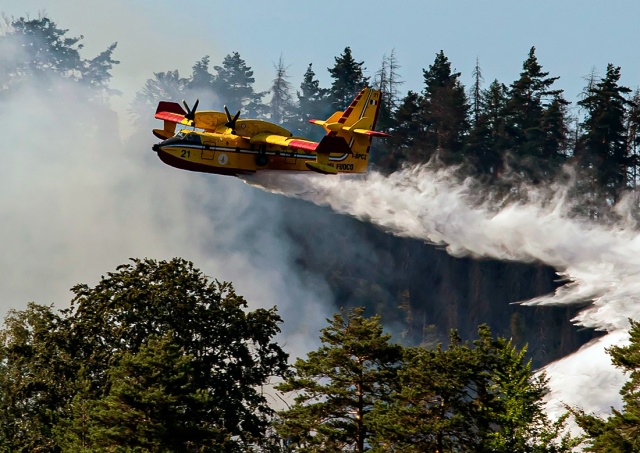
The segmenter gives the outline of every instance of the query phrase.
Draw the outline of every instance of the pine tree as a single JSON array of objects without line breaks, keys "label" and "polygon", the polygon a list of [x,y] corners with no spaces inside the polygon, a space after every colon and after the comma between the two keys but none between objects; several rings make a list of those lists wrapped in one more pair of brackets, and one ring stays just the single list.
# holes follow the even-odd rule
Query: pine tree
[{"label": "pine tree", "polygon": [[401,346],[389,343],[390,335],[384,334],[379,315],[368,318],[363,316],[364,308],[357,308],[350,311],[334,314],[329,326],[321,330],[321,348],[309,353],[306,359],[298,359],[294,366],[294,375],[277,387],[282,392],[298,392],[293,406],[279,414],[281,419],[277,428],[280,435],[299,451],[338,451],[346,449],[358,452],[365,452],[371,432],[371,413],[376,403],[388,400],[396,385],[396,371],[401,359]]},{"label": "pine tree", "polygon": [[464,152],[479,174],[488,176],[494,182],[499,176],[503,168],[504,156],[507,141],[505,119],[508,98],[507,87],[495,79],[489,87],[481,92],[480,103],[480,112],[472,128],[466,143],[467,150]]},{"label": "pine tree", "polygon": [[378,404],[376,411],[376,435],[373,439],[380,451],[455,451],[460,446],[473,444],[472,418],[465,388],[474,373],[471,351],[463,345],[459,337],[454,333],[448,350],[443,349],[441,345],[432,350],[415,347],[405,349],[404,364],[399,373],[401,389],[389,404]]},{"label": "pine tree", "polygon": [[272,80],[271,93],[272,97],[269,103],[270,111],[270,120],[287,128],[294,114],[294,109],[291,91],[291,83],[287,80],[289,77],[287,73],[288,68],[284,63],[283,57],[281,55],[276,66],[275,64],[276,77]]},{"label": "pine tree", "polygon": [[640,152],[640,89],[636,89],[630,100],[626,124],[627,146],[627,153],[630,159],[629,180],[629,186],[636,190],[640,176],[638,169],[640,162],[639,158]]},{"label": "pine tree", "polygon": [[255,80],[252,70],[240,56],[238,52],[234,52],[225,57],[221,66],[214,66],[214,70],[217,72],[214,82],[214,89],[220,103],[228,106],[230,110],[235,110],[242,109],[246,110],[246,115],[259,117],[265,114],[265,107],[262,103],[262,99],[266,94],[266,92],[254,92],[253,87]]},{"label": "pine tree", "polygon": [[399,101],[399,86],[405,82],[400,79],[398,72],[399,67],[395,53],[395,49],[393,49],[390,55],[383,55],[380,67],[375,75],[373,86],[382,92],[382,100],[377,125],[378,130],[392,131],[395,125],[393,114],[398,107]]},{"label": "pine tree", "polygon": [[97,95],[94,99],[102,100],[101,95],[114,94],[118,92],[109,88],[111,76],[110,72],[119,62],[111,58],[118,43],[113,43],[105,50],[92,59],[81,59],[80,51],[84,46],[80,43],[84,36],[74,37],[66,36],[69,30],[59,28],[57,24],[45,15],[41,15],[38,19],[26,19],[22,17],[12,20],[7,25],[7,32],[0,36],[0,54],[7,55],[0,68],[0,92],[15,92],[22,83],[35,82],[43,92],[53,89],[56,79],[62,79],[80,82],[94,89]]},{"label": "pine tree", "polygon": [[[399,86],[403,83],[398,74],[399,67],[394,49],[388,57],[385,53],[382,59],[381,65],[375,75],[373,86],[382,92],[382,98],[376,126],[377,130],[388,132],[393,134],[396,127],[397,126],[394,113],[398,107]],[[394,162],[396,153],[390,139],[389,141],[374,141],[371,151],[371,162],[375,165],[384,169],[393,169],[397,168],[397,162]]]},{"label": "pine tree", "polygon": [[171,100],[175,101],[183,98],[186,88],[189,83],[189,79],[181,78],[178,70],[154,73],[154,78],[147,79],[141,91],[137,92],[131,105],[130,112],[138,122],[143,118],[147,118],[149,110],[156,107],[159,101],[166,100]]},{"label": "pine tree", "polygon": [[220,428],[218,436],[212,434],[199,419],[193,417],[192,412],[205,412],[205,406],[214,404],[206,392],[202,392],[195,381],[194,358],[186,354],[177,344],[170,332],[161,337],[152,336],[135,352],[125,352],[108,371],[108,391],[105,396],[91,402],[91,424],[89,434],[94,448],[112,449],[117,448],[145,451],[195,451],[205,444],[216,445],[219,451],[233,451],[234,443],[227,440],[225,430]]},{"label": "pine tree", "polygon": [[311,62],[308,66],[297,94],[298,101],[297,116],[299,123],[298,129],[301,135],[318,141],[324,134],[324,130],[317,126],[309,125],[308,119],[323,119],[328,118],[331,113],[331,108],[329,98],[329,90],[320,87],[319,82],[315,77]]},{"label": "pine tree", "polygon": [[394,115],[395,128],[393,136],[391,140],[391,149],[395,151],[390,157],[390,161],[387,167],[391,170],[395,170],[405,161],[412,163],[420,162],[424,156],[420,151],[419,146],[419,138],[424,132],[424,124],[421,119],[421,107],[422,99],[418,92],[409,91],[400,104]]},{"label": "pine tree", "polygon": [[185,81],[184,89],[189,91],[199,98],[204,97],[213,97],[214,82],[215,78],[214,75],[209,72],[210,59],[208,55],[200,59],[193,65],[191,77]]},{"label": "pine tree", "polygon": [[603,189],[609,199],[615,202],[619,195],[620,190],[628,186],[627,174],[631,161],[627,145],[628,140],[625,122],[629,102],[625,96],[632,90],[618,84],[620,77],[620,68],[609,64],[605,76],[590,89],[586,97],[577,103],[587,111],[587,116],[581,125],[583,133],[579,140],[578,148],[576,153],[584,168],[594,174],[599,187]]},{"label": "pine tree", "polygon": [[[527,178],[535,180],[540,177],[540,168],[558,169],[566,158],[566,150],[563,145],[567,142],[564,114],[564,107],[568,104],[562,97],[562,90],[555,90],[551,88],[559,77],[548,77],[549,73],[543,71],[535,54],[535,47],[531,47],[519,78],[510,87],[506,126],[508,141],[507,145],[514,158],[511,164],[513,168]],[[546,112],[551,108],[553,112]]]},{"label": "pine tree", "polygon": [[438,152],[445,162],[459,162],[464,141],[469,129],[468,113],[469,107],[464,88],[459,80],[460,73],[452,72],[450,62],[441,50],[436,56],[433,64],[429,66],[429,70],[423,70],[425,88],[424,88],[421,108],[422,120],[425,126],[425,131],[420,138],[421,155],[421,161],[428,161],[434,153]]},{"label": "pine tree", "polygon": [[352,100],[362,88],[368,84],[369,79],[363,75],[364,67],[363,69],[364,61],[356,62],[352,55],[350,47],[346,47],[341,55],[335,58],[335,64],[333,68],[327,68],[333,80],[332,85],[330,89],[332,106],[334,110],[345,110]]},{"label": "pine tree", "polygon": [[473,86],[470,93],[470,97],[472,109],[473,126],[477,124],[481,112],[482,98],[482,82],[484,81],[479,63],[479,59],[477,57],[476,62],[472,75],[474,82]]},{"label": "pine tree", "polygon": [[552,425],[542,409],[542,398],[546,392],[546,379],[542,376],[534,376],[526,356],[526,349],[517,350],[510,341],[499,337],[494,340],[488,326],[479,326],[479,339],[473,342],[473,347],[462,342],[456,331],[452,331],[448,348],[444,349],[441,345],[431,351],[421,348],[405,348],[404,367],[399,371],[401,391],[393,396],[390,404],[378,404],[375,414],[377,451],[464,451],[517,453],[522,452],[570,452],[576,441],[562,434],[565,417]]},{"label": "pine tree", "polygon": [[627,373],[629,380],[625,383],[620,392],[623,402],[623,408],[619,411],[612,408],[612,415],[605,419],[589,414],[578,408],[573,410],[577,423],[586,433],[586,451],[597,452],[633,452],[640,451],[640,323],[631,319],[630,338],[629,346],[614,346],[608,351],[611,356],[613,364]]}]

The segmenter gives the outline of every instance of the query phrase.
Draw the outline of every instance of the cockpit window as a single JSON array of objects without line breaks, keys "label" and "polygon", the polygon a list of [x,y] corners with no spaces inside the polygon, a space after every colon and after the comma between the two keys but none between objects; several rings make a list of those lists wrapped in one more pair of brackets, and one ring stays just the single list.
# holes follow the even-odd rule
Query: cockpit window
[{"label": "cockpit window", "polygon": [[186,135],[181,131],[179,131],[179,132],[175,134],[175,138],[176,138],[180,139],[184,137]]},{"label": "cockpit window", "polygon": [[196,143],[200,144],[201,142],[201,138],[199,134],[193,133],[189,133],[184,136],[184,140],[191,143]]}]

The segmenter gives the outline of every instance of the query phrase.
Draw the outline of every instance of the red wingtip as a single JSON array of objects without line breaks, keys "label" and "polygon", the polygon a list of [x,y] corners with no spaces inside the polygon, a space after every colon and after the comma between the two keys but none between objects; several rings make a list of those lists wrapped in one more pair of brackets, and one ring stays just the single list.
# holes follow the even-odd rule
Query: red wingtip
[{"label": "red wingtip", "polygon": [[159,101],[156,111],[156,114],[163,112],[178,114],[184,116],[186,113],[180,104],[173,102],[163,101]]},{"label": "red wingtip", "polygon": [[383,132],[375,131],[368,131],[364,133],[369,136],[378,137],[391,137],[391,135]]}]

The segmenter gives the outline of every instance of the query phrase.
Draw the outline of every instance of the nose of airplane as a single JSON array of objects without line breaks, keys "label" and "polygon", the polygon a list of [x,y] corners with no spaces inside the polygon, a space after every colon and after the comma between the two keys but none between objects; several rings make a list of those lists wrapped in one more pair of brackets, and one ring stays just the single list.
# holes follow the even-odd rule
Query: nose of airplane
[{"label": "nose of airplane", "polygon": [[156,152],[160,151],[160,147],[159,144],[155,144],[152,146],[152,150]]}]

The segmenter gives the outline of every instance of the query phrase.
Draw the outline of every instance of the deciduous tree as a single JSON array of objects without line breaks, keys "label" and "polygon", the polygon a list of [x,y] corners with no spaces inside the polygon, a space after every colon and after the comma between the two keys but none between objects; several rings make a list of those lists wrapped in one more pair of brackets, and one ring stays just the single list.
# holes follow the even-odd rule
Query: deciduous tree
[{"label": "deciduous tree", "polygon": [[146,259],[133,261],[104,276],[96,286],[78,285],[71,289],[75,294],[71,307],[58,316],[50,308],[32,305],[24,312],[12,312],[0,334],[3,340],[0,347],[0,446],[10,451],[56,451],[60,448],[76,451],[125,446],[153,451],[242,451],[263,444],[273,413],[261,389],[273,376],[284,376],[287,371],[286,355],[272,339],[279,331],[280,318],[274,308],[246,312],[246,301],[235,293],[231,284],[212,281],[186,260],[157,261]]}]

